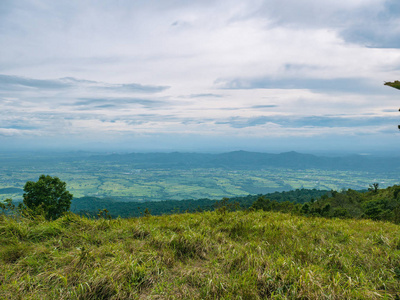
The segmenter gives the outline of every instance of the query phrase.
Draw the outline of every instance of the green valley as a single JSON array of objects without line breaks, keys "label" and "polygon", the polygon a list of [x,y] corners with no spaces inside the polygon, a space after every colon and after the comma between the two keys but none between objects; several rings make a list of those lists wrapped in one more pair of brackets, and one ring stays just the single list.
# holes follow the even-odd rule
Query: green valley
[{"label": "green valley", "polygon": [[[26,181],[35,180],[42,174],[57,176],[67,183],[68,189],[76,198],[87,196],[114,198],[123,201],[152,201],[210,198],[216,199],[254,194],[260,194],[304,188],[309,189],[333,190],[348,189],[366,189],[372,182],[378,182],[382,188],[399,183],[398,166],[387,159],[383,161],[360,157],[348,158],[326,158],[293,153],[275,155],[241,152],[232,152],[220,155],[175,153],[165,154],[105,155],[100,156],[88,155],[34,155],[28,156],[18,155],[0,155],[0,200],[11,198],[21,200],[23,186]],[[382,168],[376,168],[380,164]]]}]

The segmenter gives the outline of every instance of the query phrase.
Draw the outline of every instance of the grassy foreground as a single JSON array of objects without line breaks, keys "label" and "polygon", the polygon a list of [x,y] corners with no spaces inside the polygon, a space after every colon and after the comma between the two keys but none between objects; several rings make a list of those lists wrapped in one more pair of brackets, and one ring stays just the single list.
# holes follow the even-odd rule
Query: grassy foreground
[{"label": "grassy foreground", "polygon": [[367,220],[346,220],[302,217],[272,212],[224,212],[220,210],[215,212],[110,220],[92,220],[70,213],[55,221],[29,220],[17,220],[0,214],[0,299],[266,299],[400,299],[400,227],[394,224]]}]

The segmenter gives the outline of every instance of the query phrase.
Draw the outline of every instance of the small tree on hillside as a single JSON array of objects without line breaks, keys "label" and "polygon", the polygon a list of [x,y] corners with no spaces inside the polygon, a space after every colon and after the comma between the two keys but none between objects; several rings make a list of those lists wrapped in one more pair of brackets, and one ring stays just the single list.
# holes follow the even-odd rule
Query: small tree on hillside
[{"label": "small tree on hillside", "polygon": [[35,212],[43,211],[45,218],[49,220],[58,218],[65,212],[69,210],[73,196],[66,189],[66,183],[62,181],[57,177],[41,175],[37,182],[27,181],[24,187],[23,202],[25,206]]},{"label": "small tree on hillside", "polygon": [[374,184],[370,184],[368,190],[369,191],[374,193],[378,193],[377,192],[379,188],[379,183],[372,183]]}]

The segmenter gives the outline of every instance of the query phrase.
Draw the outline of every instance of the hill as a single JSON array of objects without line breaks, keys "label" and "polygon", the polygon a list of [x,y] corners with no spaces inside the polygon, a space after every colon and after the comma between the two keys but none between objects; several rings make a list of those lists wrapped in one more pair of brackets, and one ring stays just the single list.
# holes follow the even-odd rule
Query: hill
[{"label": "hill", "polygon": [[93,220],[70,213],[55,221],[16,219],[0,214],[0,299],[218,299],[263,299],[267,298],[282,299],[398,299],[400,295],[399,226],[394,224],[369,220],[350,220],[315,218],[263,211],[250,212],[246,211],[231,212],[219,211],[209,212],[110,220],[104,219]]}]

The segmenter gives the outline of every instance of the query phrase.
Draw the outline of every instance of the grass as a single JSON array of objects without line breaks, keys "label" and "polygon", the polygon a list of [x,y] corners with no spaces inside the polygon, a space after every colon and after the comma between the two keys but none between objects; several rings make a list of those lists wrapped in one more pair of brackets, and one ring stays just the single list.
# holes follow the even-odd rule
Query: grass
[{"label": "grass", "polygon": [[398,225],[367,220],[345,220],[301,217],[271,212],[226,212],[220,210],[215,212],[110,220],[103,219],[93,220],[69,214],[55,221],[16,219],[0,215],[0,299],[400,299],[400,234]]}]

